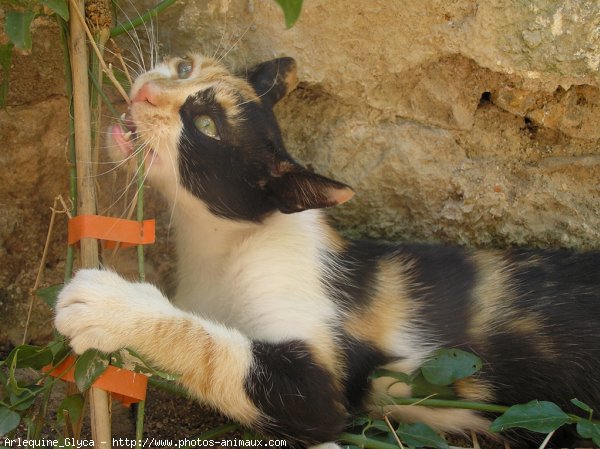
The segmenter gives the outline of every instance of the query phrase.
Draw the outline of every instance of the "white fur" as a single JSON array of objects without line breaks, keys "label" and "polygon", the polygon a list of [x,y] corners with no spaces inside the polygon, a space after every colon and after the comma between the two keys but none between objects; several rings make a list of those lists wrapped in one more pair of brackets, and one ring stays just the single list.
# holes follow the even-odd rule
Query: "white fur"
[{"label": "white fur", "polygon": [[327,244],[318,223],[318,211],[308,211],[293,215],[275,214],[262,224],[244,224],[214,217],[198,200],[181,197],[182,201],[175,205],[175,217],[179,262],[178,269],[179,283],[174,302],[177,306],[236,328],[252,338],[275,342],[290,339],[312,340],[325,323],[335,318],[337,312],[333,303],[326,295],[321,280],[320,256]]},{"label": "white fur", "polygon": [[75,278],[64,287],[60,293],[57,301],[55,325],[58,331],[69,338],[75,352],[81,353],[90,348],[95,348],[107,353],[112,352],[131,344],[146,321],[160,318],[166,315],[180,315],[182,312],[173,307],[158,289],[147,283],[129,283],[113,272],[100,270],[80,270]]}]

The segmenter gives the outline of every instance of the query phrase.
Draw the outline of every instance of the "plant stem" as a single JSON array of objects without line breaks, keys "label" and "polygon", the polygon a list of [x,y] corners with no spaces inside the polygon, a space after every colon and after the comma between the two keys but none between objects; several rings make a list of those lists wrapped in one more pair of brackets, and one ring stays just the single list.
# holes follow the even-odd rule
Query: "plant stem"
[{"label": "plant stem", "polygon": [[[144,152],[138,149],[137,190],[137,220],[141,223],[144,217],[143,197],[144,177]],[[138,405],[136,424],[136,447],[139,449],[141,446],[143,436],[145,401],[140,401]],[[143,283],[145,280],[144,253],[144,246],[140,244],[137,249],[139,280]]]},{"label": "plant stem", "polygon": [[144,426],[145,406],[145,401],[143,400],[137,404],[136,423],[136,448],[141,448],[142,446],[143,430]]},{"label": "plant stem", "polygon": [[[399,405],[416,406],[422,406],[438,408],[449,408],[464,409],[501,414],[506,412],[511,407],[502,405],[456,400],[431,399],[409,398],[405,398],[393,397],[393,404]],[[575,423],[579,421],[584,420],[600,425],[600,420],[593,420],[567,413],[571,423]]]},{"label": "plant stem", "polygon": [[361,447],[372,449],[398,449],[398,446],[396,444],[388,443],[381,441],[369,438],[364,435],[353,434],[344,432],[339,437],[339,441],[352,444]]},{"label": "plant stem", "polygon": [[133,29],[138,26],[145,23],[155,17],[164,10],[176,1],[174,0],[164,0],[153,8],[149,10],[145,13],[136,18],[125,23],[117,26],[111,30],[110,36],[113,38]]},{"label": "plant stem", "polygon": [[93,145],[92,150],[93,170],[94,180],[97,176],[101,139],[101,134],[99,131],[102,126],[102,116],[101,97],[100,93],[102,90],[102,68],[99,59],[103,58],[105,46],[109,39],[109,29],[95,30],[93,34],[99,54],[93,52],[90,56],[90,67],[87,73],[93,73],[96,78],[97,82],[92,84],[90,101],[91,105],[91,116],[92,124],[91,128]]},{"label": "plant stem", "polygon": [[[74,117],[72,91],[73,84],[72,79],[69,49],[69,33],[67,23],[56,14],[59,26],[61,42],[63,49],[63,55],[65,82],[66,91],[69,102],[69,139],[68,143],[69,171],[69,193],[71,205],[70,215],[74,217],[77,213],[77,193],[75,157],[76,158],[74,135]],[[68,244],[65,267],[65,274],[64,278],[65,282],[71,279],[73,270],[74,250],[73,246]]]},{"label": "plant stem", "polygon": [[32,439],[37,440],[41,437],[42,429],[47,412],[51,394],[52,388],[55,382],[45,379],[49,386],[45,389],[40,406],[40,411],[38,416],[36,417],[33,432]]},{"label": "plant stem", "polygon": [[[144,172],[145,167],[144,156],[144,151],[138,150],[137,160],[138,158],[137,181],[137,219],[140,223],[143,222],[144,216],[144,177],[145,179]],[[144,245],[138,245],[137,247],[138,269],[140,281],[145,282],[144,252]]]},{"label": "plant stem", "polygon": [[112,115],[118,119],[119,115],[117,111],[112,104],[105,92],[100,88],[100,84],[98,80],[90,70],[88,70],[88,74],[92,83],[92,84],[99,94],[106,107],[108,108]]},{"label": "plant stem", "polygon": [[452,408],[473,410],[497,413],[503,413],[507,411],[509,407],[500,405],[466,401],[456,400],[432,399],[408,398],[393,397],[393,403],[397,405],[414,405],[441,408]]}]

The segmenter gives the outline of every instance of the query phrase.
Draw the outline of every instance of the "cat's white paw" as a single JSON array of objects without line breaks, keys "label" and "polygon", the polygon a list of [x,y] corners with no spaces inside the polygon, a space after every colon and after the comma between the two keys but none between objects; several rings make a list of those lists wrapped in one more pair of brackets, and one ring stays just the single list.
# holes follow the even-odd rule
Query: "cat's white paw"
[{"label": "cat's white paw", "polygon": [[309,447],[309,449],[341,449],[341,446],[333,442],[326,442],[328,443],[323,443]]},{"label": "cat's white paw", "polygon": [[101,270],[80,270],[72,281],[67,284],[59,294],[56,306],[55,326],[59,332],[69,338],[72,347],[77,354],[92,348],[105,352],[113,352],[123,347],[130,346],[135,337],[140,337],[139,333],[144,331],[144,321],[169,312],[173,307],[162,293],[152,285],[144,283],[133,283],[125,280],[115,273]]}]

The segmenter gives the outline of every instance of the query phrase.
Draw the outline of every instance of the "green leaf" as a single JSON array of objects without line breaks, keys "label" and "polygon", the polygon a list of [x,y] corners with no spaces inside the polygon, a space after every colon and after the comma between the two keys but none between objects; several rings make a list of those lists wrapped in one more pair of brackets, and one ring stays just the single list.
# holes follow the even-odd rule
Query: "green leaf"
[{"label": "green leaf", "polygon": [[356,416],[352,421],[350,427],[349,425],[350,428],[363,427],[367,425],[372,422],[372,418],[365,416]]},{"label": "green leaf", "polygon": [[90,349],[80,356],[77,360],[75,364],[74,376],[75,382],[80,391],[86,391],[93,383],[106,369],[109,364],[109,357],[99,351],[94,349]]},{"label": "green leaf", "polygon": [[586,420],[582,420],[577,423],[577,433],[584,438],[588,439],[592,439],[593,443],[597,446],[600,446],[600,425]]},{"label": "green leaf", "polygon": [[85,400],[82,394],[75,394],[67,397],[63,400],[57,409],[57,415],[56,419],[58,428],[62,428],[66,424],[65,417],[65,409],[67,412],[70,420],[73,425],[78,422],[81,416],[83,409]]},{"label": "green leaf", "polygon": [[64,285],[60,284],[41,289],[36,290],[36,295],[40,298],[49,306],[54,309],[58,295],[62,289]]},{"label": "green leaf", "polygon": [[593,413],[593,409],[588,405],[581,401],[575,398],[570,400],[570,402],[579,408],[588,413]]},{"label": "green leaf", "polygon": [[16,370],[20,368],[32,368],[38,370],[50,364],[52,360],[52,352],[46,347],[40,347],[28,345],[22,345],[14,348],[4,362],[8,367],[8,382],[6,385],[8,392],[16,397],[24,398],[28,391],[31,393],[31,388],[25,387],[21,387],[18,383],[16,375]]},{"label": "green leaf", "polygon": [[4,45],[0,46],[0,66],[2,70],[3,81],[0,87],[0,108],[4,107],[6,103],[6,99],[8,94],[9,82],[9,78],[10,68],[12,63],[13,47],[13,43],[9,43]]},{"label": "green leaf", "polygon": [[11,406],[12,410],[22,411],[28,409],[31,405],[37,398],[40,392],[44,390],[44,387],[40,385],[32,385],[27,387],[22,388],[22,391],[18,394],[11,390],[9,393],[9,399]]},{"label": "green leaf", "polygon": [[13,411],[6,407],[0,405],[0,436],[5,435],[15,429],[19,425],[21,418],[19,414]]},{"label": "green leaf", "polygon": [[285,20],[286,28],[291,28],[295,24],[299,17],[302,9],[303,0],[275,0],[279,5],[282,9],[284,14]]},{"label": "green leaf", "polygon": [[470,376],[480,370],[482,366],[481,360],[476,356],[470,353],[457,349],[439,349],[434,353],[432,358],[425,362],[421,368],[423,375],[428,382],[435,385],[445,386],[451,384],[457,380]]},{"label": "green leaf", "polygon": [[7,11],[5,19],[5,30],[10,40],[14,45],[16,47],[22,50],[27,51],[31,50],[32,45],[31,24],[35,17],[35,13],[31,11],[20,12],[16,11]]},{"label": "green leaf", "polygon": [[5,385],[8,391],[18,395],[22,393],[25,389],[20,387],[16,378],[16,371],[17,359],[14,357],[8,365],[8,383]]},{"label": "green leaf", "polygon": [[523,428],[533,431],[543,433],[550,433],[570,421],[570,417],[555,404],[551,402],[534,400],[526,404],[521,404],[510,407],[507,411],[493,422],[490,427],[490,431],[497,432],[516,427]]},{"label": "green leaf", "polygon": [[63,361],[72,351],[67,341],[64,337],[60,336],[59,335],[59,339],[48,343],[47,347],[49,348],[53,355],[53,359],[52,364],[57,365]]},{"label": "green leaf", "polygon": [[[140,354],[133,350],[129,348],[124,349],[134,358],[127,361],[133,361],[133,371],[150,376],[156,376],[166,380],[173,381],[178,379],[180,377],[170,373],[154,368],[151,364],[144,359]],[[129,369],[131,369],[126,367],[121,359],[120,365],[117,357],[114,364]]]},{"label": "green leaf", "polygon": [[390,430],[387,424],[382,420],[374,419],[365,427],[365,431],[369,430],[370,429],[374,429],[378,431],[389,432]]},{"label": "green leaf", "polygon": [[419,372],[412,380],[412,389],[411,387],[412,396],[418,398],[434,397],[437,399],[447,399],[452,400],[457,399],[454,389],[449,386],[436,385],[431,383],[426,380],[422,372]]},{"label": "green leaf", "polygon": [[412,447],[429,447],[439,449],[449,449],[448,443],[439,435],[428,426],[422,423],[417,423],[413,424],[400,424],[396,432],[400,439]]},{"label": "green leaf", "polygon": [[397,380],[403,383],[410,385],[412,382],[410,377],[408,374],[387,369],[380,368],[374,371],[369,377],[370,381],[376,379],[383,377],[389,377]]},{"label": "green leaf", "polygon": [[22,345],[14,348],[9,355],[6,360],[7,365],[11,366],[12,369],[21,368],[32,368],[38,370],[48,365],[52,362],[53,357],[52,353],[48,347],[41,347],[29,345]]},{"label": "green leaf", "polygon": [[69,19],[69,12],[68,5],[66,0],[40,0],[42,4],[49,8],[67,22]]}]

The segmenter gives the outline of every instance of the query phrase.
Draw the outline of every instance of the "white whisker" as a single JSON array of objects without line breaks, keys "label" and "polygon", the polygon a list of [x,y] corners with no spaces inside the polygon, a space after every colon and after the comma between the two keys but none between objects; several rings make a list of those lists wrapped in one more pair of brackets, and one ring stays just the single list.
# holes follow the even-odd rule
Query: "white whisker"
[{"label": "white whisker", "polygon": [[219,52],[224,41],[225,36],[227,31],[227,11],[225,14],[223,29],[219,42],[212,56],[212,59],[217,59],[218,52]]},{"label": "white whisker", "polygon": [[219,63],[232,51],[245,36],[255,23],[253,20],[248,26],[242,34],[235,42],[217,61]]}]

